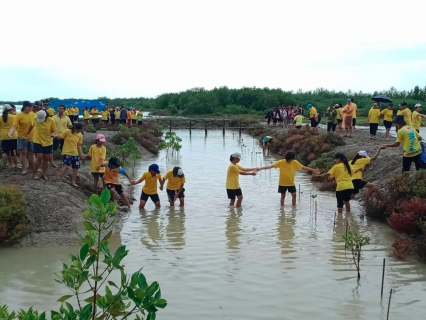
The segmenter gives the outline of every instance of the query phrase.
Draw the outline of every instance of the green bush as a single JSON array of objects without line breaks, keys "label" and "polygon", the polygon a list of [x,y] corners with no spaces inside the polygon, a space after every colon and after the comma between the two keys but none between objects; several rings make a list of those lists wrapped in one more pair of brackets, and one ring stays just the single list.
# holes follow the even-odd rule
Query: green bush
[{"label": "green bush", "polygon": [[84,130],[87,132],[94,133],[98,132],[97,131],[94,125],[90,124],[88,125],[86,125]]},{"label": "green bush", "polygon": [[27,233],[29,229],[29,219],[27,205],[23,195],[18,187],[9,185],[0,185],[0,244],[9,244]]}]

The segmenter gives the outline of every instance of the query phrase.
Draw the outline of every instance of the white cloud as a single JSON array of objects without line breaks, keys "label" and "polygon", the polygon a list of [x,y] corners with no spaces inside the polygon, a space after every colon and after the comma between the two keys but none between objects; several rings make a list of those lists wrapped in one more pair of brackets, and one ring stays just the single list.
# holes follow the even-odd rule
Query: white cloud
[{"label": "white cloud", "polygon": [[[406,90],[416,83],[423,84],[425,79],[414,68],[396,69],[397,57],[383,65],[366,66],[370,53],[386,55],[388,49],[397,50],[403,48],[424,48],[426,24],[423,15],[426,5],[423,1],[386,1],[376,0],[351,2],[330,0],[268,1],[195,1],[86,1],[15,1],[0,2],[0,10],[5,13],[2,18],[0,68],[36,68],[56,77],[63,83],[70,83],[60,91],[66,96],[80,96],[79,92],[91,92],[93,98],[98,95],[117,96],[148,96],[200,86],[211,88],[215,86],[226,85],[230,87],[257,86],[281,87],[286,90],[309,89],[320,87],[369,91],[387,88],[390,83],[397,83]],[[408,82],[401,83],[401,76],[396,71],[413,75]],[[2,80],[0,94],[7,94],[7,81]],[[426,71],[423,63],[418,66]]]}]

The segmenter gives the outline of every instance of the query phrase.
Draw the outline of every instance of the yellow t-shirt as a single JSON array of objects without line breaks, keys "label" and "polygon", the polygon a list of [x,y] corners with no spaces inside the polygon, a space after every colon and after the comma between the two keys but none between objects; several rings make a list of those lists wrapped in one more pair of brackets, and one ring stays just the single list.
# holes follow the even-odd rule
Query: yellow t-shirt
[{"label": "yellow t-shirt", "polygon": [[79,154],[77,147],[77,145],[81,145],[83,142],[83,138],[81,133],[75,133],[73,134],[71,130],[67,130],[60,135],[63,140],[64,138],[64,143],[62,151],[62,155],[78,156]]},{"label": "yellow t-shirt", "polygon": [[402,110],[398,110],[397,115],[402,115],[404,116],[404,120],[408,126],[411,126],[411,119],[412,117],[411,110],[407,108],[406,108]]},{"label": "yellow t-shirt", "polygon": [[141,181],[144,181],[145,179],[145,184],[142,189],[142,190],[145,194],[152,195],[157,194],[157,182],[162,179],[161,174],[157,174],[154,176],[153,177],[149,171],[146,172],[145,171],[141,177]]},{"label": "yellow t-shirt", "polygon": [[80,112],[78,107],[74,107],[74,116],[78,116]]},{"label": "yellow t-shirt", "polygon": [[136,112],[132,111],[132,120],[137,120],[137,116]]},{"label": "yellow t-shirt", "polygon": [[352,117],[355,119],[356,119],[357,115],[357,105],[354,103],[352,103],[353,108],[354,108]]},{"label": "yellow t-shirt", "polygon": [[138,121],[142,121],[142,114],[143,116],[142,112],[138,112],[137,115],[137,119]]},{"label": "yellow t-shirt", "polygon": [[412,114],[412,125],[415,129],[420,130],[421,125],[422,121],[422,117],[419,116],[419,112],[415,111]]},{"label": "yellow t-shirt", "polygon": [[416,130],[412,127],[407,125],[399,129],[397,133],[397,138],[396,142],[400,142],[404,151],[404,156],[407,157],[413,157],[421,153],[422,151],[421,146],[418,139],[420,136]]},{"label": "yellow t-shirt", "polygon": [[238,189],[240,188],[239,181],[239,174],[244,168],[237,164],[235,164],[231,163],[228,168],[227,175],[226,185],[226,189]]},{"label": "yellow t-shirt", "polygon": [[99,117],[99,111],[96,109],[97,110],[93,109],[92,108],[91,115],[92,113],[92,118],[94,119],[98,119]]},{"label": "yellow t-shirt", "polygon": [[303,116],[301,115],[296,115],[294,119],[296,127],[297,126],[302,126],[303,124]]},{"label": "yellow t-shirt", "polygon": [[72,126],[72,124],[69,117],[67,116],[59,117],[59,115],[56,115],[51,118],[54,120],[57,130],[57,134],[60,135],[67,130],[69,129],[67,128]]},{"label": "yellow t-shirt", "polygon": [[67,108],[64,112],[64,115],[69,116],[70,114],[70,112]]},{"label": "yellow t-shirt", "polygon": [[[353,117],[354,111],[354,106],[351,102],[350,106],[349,104],[345,105],[346,106],[342,109],[342,113],[344,113],[344,116],[348,116]],[[344,112],[345,111],[347,112]]]},{"label": "yellow t-shirt", "polygon": [[96,169],[99,164],[101,159],[105,160],[106,156],[106,148],[103,146],[99,148],[96,144],[93,144],[89,149],[88,155],[90,155],[91,159],[91,172],[95,173],[98,172],[105,172],[105,167],[100,167],[99,171]]},{"label": "yellow t-shirt", "polygon": [[379,109],[375,109],[371,108],[369,112],[369,123],[370,123],[374,124],[379,123],[380,114],[380,110]]},{"label": "yellow t-shirt", "polygon": [[362,179],[363,171],[360,171],[356,173],[354,173],[356,169],[363,168],[371,162],[371,159],[369,158],[360,158],[356,160],[355,164],[352,164],[352,162],[349,163],[351,167],[352,173],[352,180],[358,179]]},{"label": "yellow t-shirt", "polygon": [[338,108],[337,111],[336,119],[339,120],[343,119],[342,118],[342,108]]},{"label": "yellow t-shirt", "polygon": [[347,170],[346,166],[342,163],[341,163],[334,165],[328,172],[329,174],[334,175],[337,185],[336,191],[340,191],[350,189],[354,189],[354,187],[352,181],[352,177]]},{"label": "yellow t-shirt", "polygon": [[116,120],[119,120],[120,118],[120,111],[118,110],[116,111],[115,112],[115,116]]},{"label": "yellow t-shirt", "polygon": [[181,186],[185,183],[186,183],[185,177],[181,178],[178,177],[173,175],[173,170],[169,170],[164,177],[164,180],[168,180],[168,182],[166,188],[170,190],[179,190]]},{"label": "yellow t-shirt", "polygon": [[108,113],[109,115],[108,111],[103,111],[101,112],[102,118],[103,121],[107,121],[108,119]]},{"label": "yellow t-shirt", "polygon": [[0,114],[0,140],[12,140],[17,139],[17,135],[16,131],[13,133],[12,138],[9,138],[8,135],[9,132],[14,123],[16,115],[10,114],[8,114],[8,118],[6,124],[3,120],[3,118]]},{"label": "yellow t-shirt", "polygon": [[380,112],[383,117],[385,121],[392,121],[393,114],[393,110],[391,109],[385,109]]},{"label": "yellow t-shirt", "polygon": [[303,165],[296,160],[293,160],[289,162],[286,162],[288,161],[284,159],[276,162],[273,165],[274,168],[279,168],[280,170],[279,185],[282,186],[294,186],[295,184],[294,180],[295,178],[295,174],[296,170],[299,170],[303,168]]},{"label": "yellow t-shirt", "polygon": [[45,122],[38,122],[36,117],[33,121],[33,126],[35,130],[33,142],[36,143],[41,144],[44,148],[53,144],[52,138],[51,136],[57,129],[55,122],[52,118],[48,117]]},{"label": "yellow t-shirt", "polygon": [[90,114],[89,110],[84,110],[83,113],[84,119],[86,120],[90,119]]},{"label": "yellow t-shirt", "polygon": [[310,118],[314,118],[318,116],[316,108],[312,106],[310,109]]},{"label": "yellow t-shirt", "polygon": [[[27,114],[20,112],[20,113],[16,115],[13,125],[18,127],[17,131],[17,135],[19,138],[26,139],[28,131],[32,124],[33,120],[36,116],[35,114],[31,112]],[[30,134],[30,140],[28,141],[32,141],[34,133],[33,129]]]}]

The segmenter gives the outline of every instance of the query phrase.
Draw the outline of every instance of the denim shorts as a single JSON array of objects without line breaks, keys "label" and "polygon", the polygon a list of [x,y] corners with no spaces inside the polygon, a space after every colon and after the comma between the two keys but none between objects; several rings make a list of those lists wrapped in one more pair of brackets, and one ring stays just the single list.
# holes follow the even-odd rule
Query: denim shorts
[{"label": "denim shorts", "polygon": [[67,154],[63,155],[62,156],[63,165],[67,166],[71,166],[74,169],[79,169],[80,167],[80,163],[79,156],[77,156],[65,155]]},{"label": "denim shorts", "polygon": [[32,141],[27,141],[26,139],[20,138],[18,136],[17,141],[17,147],[18,151],[21,150],[25,149],[29,151],[30,152],[34,152],[34,145]]}]

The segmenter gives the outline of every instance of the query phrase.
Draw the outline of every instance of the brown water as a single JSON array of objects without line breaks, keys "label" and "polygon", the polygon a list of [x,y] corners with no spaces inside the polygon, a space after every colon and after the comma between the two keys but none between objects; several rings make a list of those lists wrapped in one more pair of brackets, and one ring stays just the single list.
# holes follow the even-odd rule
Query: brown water
[{"label": "brown water", "polygon": [[[390,319],[416,319],[424,317],[426,294],[426,266],[414,260],[398,261],[391,256],[390,247],[396,235],[385,225],[360,218],[361,208],[353,201],[353,213],[337,216],[336,227],[333,232],[333,222],[336,203],[333,192],[319,192],[304,172],[297,172],[296,184],[301,186],[302,194],[296,208],[292,209],[288,198],[284,208],[280,208],[277,190],[278,170],[262,171],[257,177],[241,176],[240,181],[244,196],[242,209],[229,208],[225,188],[225,180],[230,153],[242,150],[243,158],[240,165],[249,167],[269,164],[276,159],[257,154],[260,150],[250,136],[243,135],[245,147],[241,147],[236,135],[229,131],[223,138],[221,131],[209,131],[206,138],[203,131],[193,131],[191,138],[187,130],[177,132],[183,139],[182,158],[166,162],[162,153],[157,161],[162,173],[176,165],[182,166],[187,177],[185,209],[172,209],[167,205],[165,192],[159,192],[163,207],[156,211],[152,203],[148,203],[145,211],[139,212],[136,205],[124,218],[121,231],[114,236],[112,245],[126,244],[131,251],[125,262],[128,273],[142,267],[149,281],[158,280],[169,305],[164,311],[159,312],[158,319],[263,319],[386,319],[388,292],[393,289]],[[62,262],[69,261],[69,253],[78,250],[72,247],[0,249],[0,304],[8,304],[11,309],[26,308],[32,305],[37,309],[50,310],[57,297],[68,292],[53,280],[53,273],[61,268]],[[371,237],[371,244],[365,247],[361,263],[361,281],[357,282],[356,271],[344,249],[341,238],[348,220],[351,228]],[[382,259],[387,258],[384,300],[380,299]],[[317,194],[318,210],[317,221],[310,207],[310,194]],[[138,175],[144,171],[151,162],[142,161]]]}]

